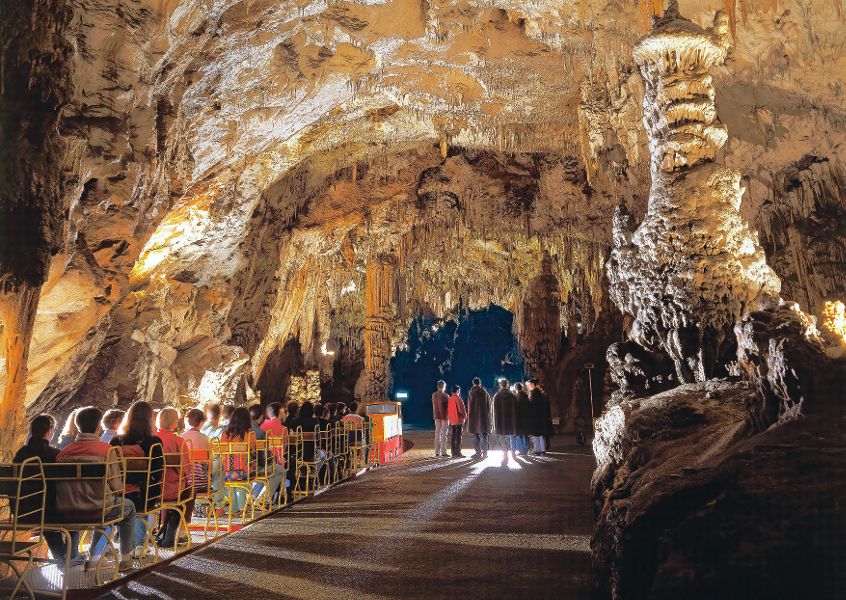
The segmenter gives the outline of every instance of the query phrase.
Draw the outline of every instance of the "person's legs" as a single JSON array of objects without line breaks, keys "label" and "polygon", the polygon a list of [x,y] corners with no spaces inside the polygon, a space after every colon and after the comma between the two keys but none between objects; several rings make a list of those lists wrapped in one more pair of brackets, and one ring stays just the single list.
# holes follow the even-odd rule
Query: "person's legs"
[{"label": "person's legs", "polygon": [[489,433],[482,433],[481,435],[482,441],[481,439],[482,455],[483,457],[487,457],[488,453],[489,445]]},{"label": "person's legs", "polygon": [[[122,513],[123,519],[118,524],[118,530],[120,545],[120,550],[122,559],[127,559],[135,545],[135,539],[134,526],[136,521],[135,516],[136,509],[134,503],[125,497],[122,504],[119,504],[106,514],[106,518],[110,520],[119,517]],[[101,533],[95,532],[92,539],[91,549],[89,555],[89,562],[94,563],[99,559],[105,546],[106,540]],[[109,527],[105,530],[108,534]]]},{"label": "person's legs", "polygon": [[67,539],[62,532],[54,531],[44,531],[44,538],[47,544],[51,554],[54,559],[64,560],[69,551],[71,562],[79,557],[78,547],[79,543],[79,531],[70,531],[70,547],[66,547]]},{"label": "person's legs", "polygon": [[438,419],[435,419],[435,441],[434,439],[435,447],[435,457],[440,456],[441,452],[441,434],[442,420]]},{"label": "person's legs", "polygon": [[474,457],[481,456],[481,434],[475,432],[474,437],[474,448],[475,452]]}]

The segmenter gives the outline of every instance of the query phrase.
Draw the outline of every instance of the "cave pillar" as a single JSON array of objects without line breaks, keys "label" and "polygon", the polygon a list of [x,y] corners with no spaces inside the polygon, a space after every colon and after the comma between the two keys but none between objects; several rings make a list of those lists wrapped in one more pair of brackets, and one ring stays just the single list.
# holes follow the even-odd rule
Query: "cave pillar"
[{"label": "cave pillar", "polygon": [[758,238],[738,212],[743,192],[739,173],[716,164],[717,153],[727,139],[727,131],[717,117],[713,81],[708,69],[725,61],[730,40],[726,16],[717,12],[712,30],[706,30],[679,15],[675,0],[671,1],[664,16],[654,21],[653,31],[638,42],[633,53],[646,85],[643,122],[649,139],[652,182],[646,215],[636,230],[624,207],[618,208],[613,227],[614,245],[607,267],[611,297],[624,314],[632,317],[630,338],[644,348],[670,356],[681,383],[701,381],[714,375],[721,364],[733,359],[734,322],[762,297],[778,295],[781,281],[767,265]]},{"label": "cave pillar", "polygon": [[0,449],[12,449],[22,441],[26,434],[25,409],[27,362],[40,292],[40,286],[35,287],[24,284],[16,290],[0,293],[0,355],[5,360],[5,382],[0,399]]},{"label": "cave pillar", "polygon": [[548,255],[544,255],[540,272],[528,285],[520,313],[519,340],[525,366],[531,375],[544,379],[549,368],[555,364],[559,356],[561,335],[560,306],[561,299],[559,284],[552,270],[552,261]]},{"label": "cave pillar", "polygon": [[385,400],[390,384],[390,374],[389,365],[392,352],[392,341],[397,308],[396,260],[389,256],[379,255],[368,260],[366,275],[366,293],[364,343],[364,368],[357,386],[357,393],[365,402]]}]

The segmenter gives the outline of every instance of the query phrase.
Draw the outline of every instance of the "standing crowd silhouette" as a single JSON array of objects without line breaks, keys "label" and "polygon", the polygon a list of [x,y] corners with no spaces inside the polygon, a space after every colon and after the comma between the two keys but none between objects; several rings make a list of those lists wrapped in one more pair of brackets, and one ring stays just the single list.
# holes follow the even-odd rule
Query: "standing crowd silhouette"
[{"label": "standing crowd silhouette", "polygon": [[[487,458],[492,439],[500,445],[506,459],[509,451],[514,458],[518,455],[545,455],[554,433],[549,402],[541,383],[535,378],[515,383],[512,389],[507,379],[498,380],[498,389],[493,396],[483,387],[480,378],[475,377],[465,402],[461,395],[461,388],[457,385],[452,386],[451,394],[446,394],[447,384],[442,380],[437,382],[435,391],[432,396],[433,416],[435,423],[435,457],[464,458],[461,451],[462,435],[465,430],[474,437],[474,459]],[[447,450],[448,442],[450,455]]]}]

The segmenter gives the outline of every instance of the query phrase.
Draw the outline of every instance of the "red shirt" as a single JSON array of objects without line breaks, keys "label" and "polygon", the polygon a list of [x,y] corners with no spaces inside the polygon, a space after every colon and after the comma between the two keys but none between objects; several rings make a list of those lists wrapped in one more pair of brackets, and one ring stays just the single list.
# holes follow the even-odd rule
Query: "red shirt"
[{"label": "red shirt", "polygon": [[182,467],[181,471],[177,466],[166,466],[164,476],[163,500],[177,500],[182,492],[189,488],[189,479],[192,469],[189,447],[184,439],[176,435],[173,431],[166,429],[159,429],[156,434],[162,441],[163,454],[170,455],[165,457],[166,463],[176,460],[176,455],[182,453]]},{"label": "red shirt", "polygon": [[448,404],[448,420],[450,425],[461,425],[464,423],[466,416],[466,412],[464,403],[462,399],[459,395],[454,393],[449,397]]}]

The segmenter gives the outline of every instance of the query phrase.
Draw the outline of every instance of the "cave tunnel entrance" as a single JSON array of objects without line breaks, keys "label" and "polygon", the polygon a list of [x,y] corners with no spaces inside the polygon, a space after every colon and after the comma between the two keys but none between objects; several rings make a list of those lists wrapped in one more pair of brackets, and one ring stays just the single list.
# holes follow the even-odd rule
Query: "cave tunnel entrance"
[{"label": "cave tunnel entrance", "polygon": [[392,389],[391,397],[395,399],[398,393],[407,393],[408,397],[404,399],[403,412],[405,422],[414,425],[432,425],[431,395],[438,380],[443,379],[449,387],[459,384],[464,399],[474,377],[479,376],[487,390],[493,394],[496,380],[503,377],[513,381],[524,378],[524,368],[513,330],[514,314],[501,307],[492,304],[488,309],[459,311],[457,317],[447,321],[421,316],[414,320],[409,329],[407,347],[397,352],[391,361]]}]

